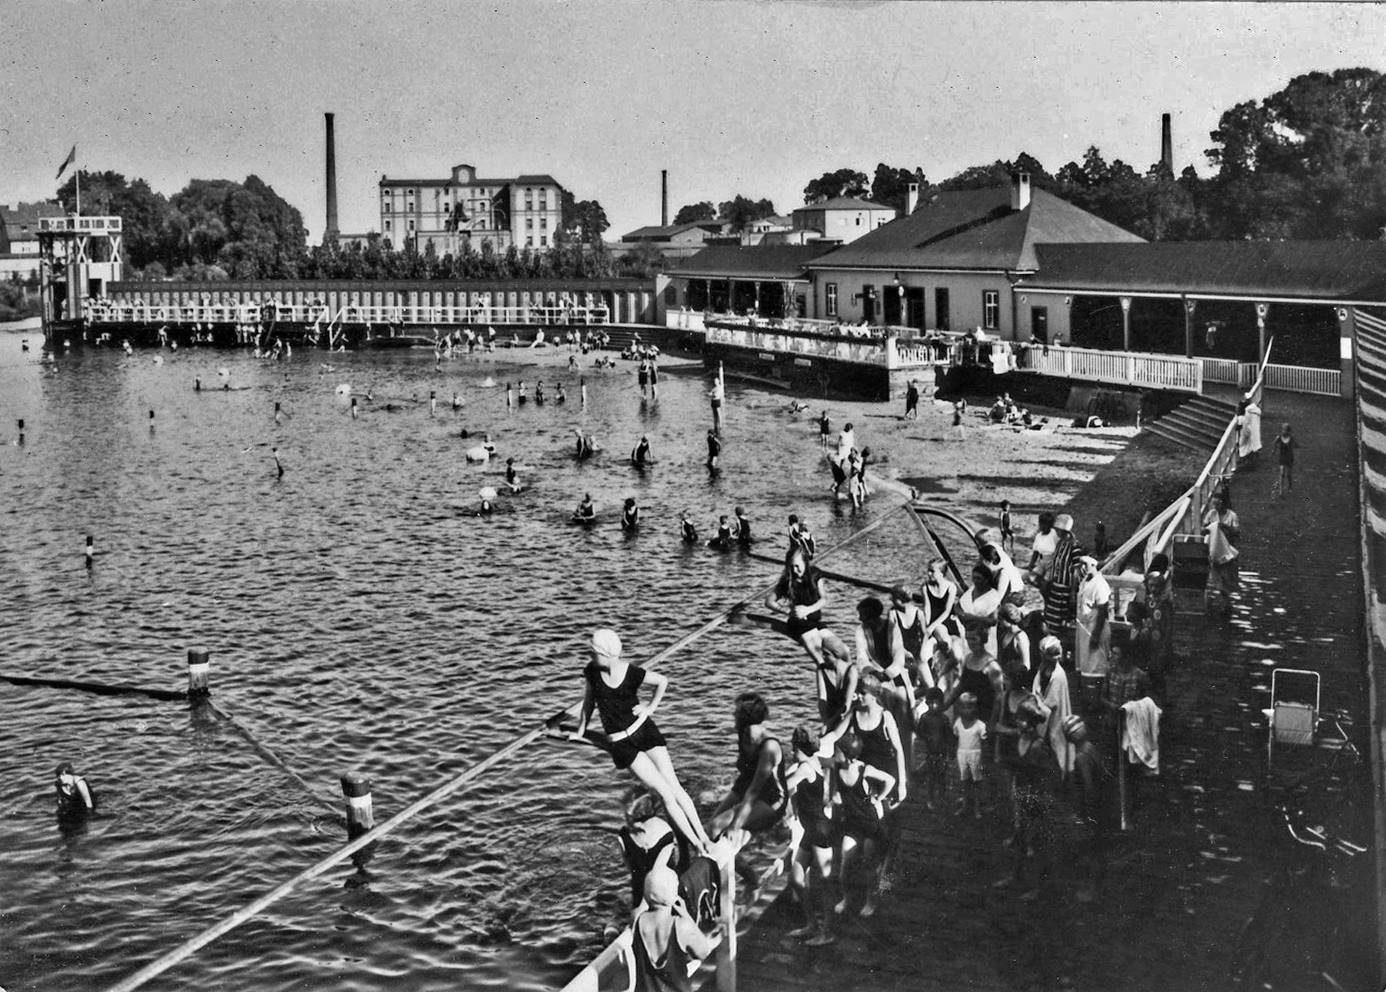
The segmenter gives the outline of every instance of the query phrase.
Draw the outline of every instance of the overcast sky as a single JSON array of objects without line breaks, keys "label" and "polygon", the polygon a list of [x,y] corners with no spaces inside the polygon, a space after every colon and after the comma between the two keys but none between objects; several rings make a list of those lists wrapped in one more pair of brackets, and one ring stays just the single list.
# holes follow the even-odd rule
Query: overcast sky
[{"label": "overcast sky", "polygon": [[471,163],[486,177],[549,172],[581,199],[599,199],[613,224],[607,238],[659,219],[659,169],[669,169],[671,214],[685,202],[770,197],[782,213],[798,204],[806,181],[845,165],[871,174],[877,162],[923,169],[932,180],[1027,150],[1053,172],[1091,145],[1142,170],[1159,157],[1159,113],[1173,113],[1175,165],[1208,170],[1202,153],[1221,112],[1240,101],[1267,97],[1299,73],[1355,66],[1386,70],[1386,4],[1044,3],[824,3],[703,0],[465,3],[246,0],[239,3],[3,0],[4,43],[0,53],[0,203],[51,197],[57,167],[75,142],[83,169],[114,169],[172,195],[190,179],[259,176],[301,210],[313,241],[324,229],[324,110],[336,113],[340,221],[347,233],[379,228],[375,188],[380,176],[443,178],[454,163]]}]

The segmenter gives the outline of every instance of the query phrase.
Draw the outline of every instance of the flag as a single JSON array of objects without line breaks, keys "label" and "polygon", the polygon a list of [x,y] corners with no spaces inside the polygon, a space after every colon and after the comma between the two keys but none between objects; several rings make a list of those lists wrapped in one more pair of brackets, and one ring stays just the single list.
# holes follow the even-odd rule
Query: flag
[{"label": "flag", "polygon": [[62,163],[59,168],[56,178],[60,179],[67,168],[75,162],[76,149],[74,144],[69,154]]}]

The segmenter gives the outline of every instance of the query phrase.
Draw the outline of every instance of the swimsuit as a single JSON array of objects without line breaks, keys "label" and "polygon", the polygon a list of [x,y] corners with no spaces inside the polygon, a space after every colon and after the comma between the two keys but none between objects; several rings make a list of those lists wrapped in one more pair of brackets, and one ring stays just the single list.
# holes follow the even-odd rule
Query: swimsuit
[{"label": "swimsuit", "polygon": [[889,775],[897,781],[885,798],[889,799],[897,796],[899,789],[897,752],[886,731],[887,711],[882,711],[879,722],[876,727],[867,730],[861,727],[859,714],[854,711],[851,717],[850,729],[857,734],[862,746],[860,761]]},{"label": "swimsuit", "polygon": [[[791,576],[783,576],[775,590],[777,596],[788,601],[791,607],[808,605],[820,601],[821,597],[818,586],[819,578],[815,569],[807,567],[801,579],[796,580]],[[821,610],[815,610],[809,616],[802,618],[795,617],[792,612],[787,616],[785,621],[787,633],[796,640],[809,631],[819,629],[822,625]]]},{"label": "swimsuit", "polygon": [[644,670],[633,665],[628,666],[626,673],[619,685],[612,687],[604,681],[601,670],[592,662],[583,672],[592,691],[593,703],[599,715],[604,732],[611,738],[610,745],[611,756],[617,768],[628,768],[640,752],[667,745],[665,739],[651,718],[636,718],[632,708],[638,703],[638,690],[645,678]]},{"label": "swimsuit", "polygon": [[842,833],[864,840],[884,839],[886,833],[883,823],[883,817],[876,802],[867,791],[866,778],[863,773],[854,785],[839,784],[838,793],[841,799]]},{"label": "swimsuit", "polygon": [[[778,743],[777,738],[766,738],[755,751],[747,753],[739,747],[736,762],[737,777],[730,790],[744,799],[753,780],[760,761],[760,752],[771,741]],[[760,793],[757,797],[776,813],[782,813],[787,805],[788,793],[783,770],[783,761],[775,766],[771,775],[762,786]]]},{"label": "swimsuit", "polygon": [[812,780],[804,779],[796,785],[794,793],[794,807],[798,817],[805,828],[804,841],[816,848],[831,848],[835,846],[838,831],[836,823],[824,815],[824,791],[827,779],[821,774]]}]

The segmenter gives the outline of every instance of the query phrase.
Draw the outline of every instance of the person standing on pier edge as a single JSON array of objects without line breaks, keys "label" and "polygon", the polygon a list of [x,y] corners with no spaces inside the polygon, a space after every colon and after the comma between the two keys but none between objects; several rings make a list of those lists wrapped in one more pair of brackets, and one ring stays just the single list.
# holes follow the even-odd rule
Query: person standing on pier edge
[{"label": "person standing on pier edge", "polygon": [[[622,643],[615,631],[603,627],[594,632],[591,639],[591,660],[584,670],[585,695],[573,739],[584,739],[594,707],[599,715],[613,762],[618,769],[629,769],[636,778],[660,798],[673,824],[700,854],[707,854],[712,843],[702,825],[693,802],[679,781],[667,749],[666,740],[652,718],[668,687],[668,678],[621,660]],[[647,706],[639,702],[638,689],[647,682],[653,689],[653,697]]]}]

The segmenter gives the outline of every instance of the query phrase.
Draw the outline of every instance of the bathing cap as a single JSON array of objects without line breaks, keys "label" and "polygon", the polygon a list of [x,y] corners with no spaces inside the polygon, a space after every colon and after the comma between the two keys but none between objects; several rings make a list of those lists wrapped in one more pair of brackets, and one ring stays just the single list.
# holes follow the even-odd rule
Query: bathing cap
[{"label": "bathing cap", "polygon": [[651,870],[645,878],[644,889],[644,900],[652,906],[672,906],[679,896],[679,880],[675,872],[667,867],[658,867]]},{"label": "bathing cap", "polygon": [[591,639],[591,645],[594,651],[606,657],[617,658],[621,655],[622,643],[615,631],[607,628],[603,628],[594,632]]}]

